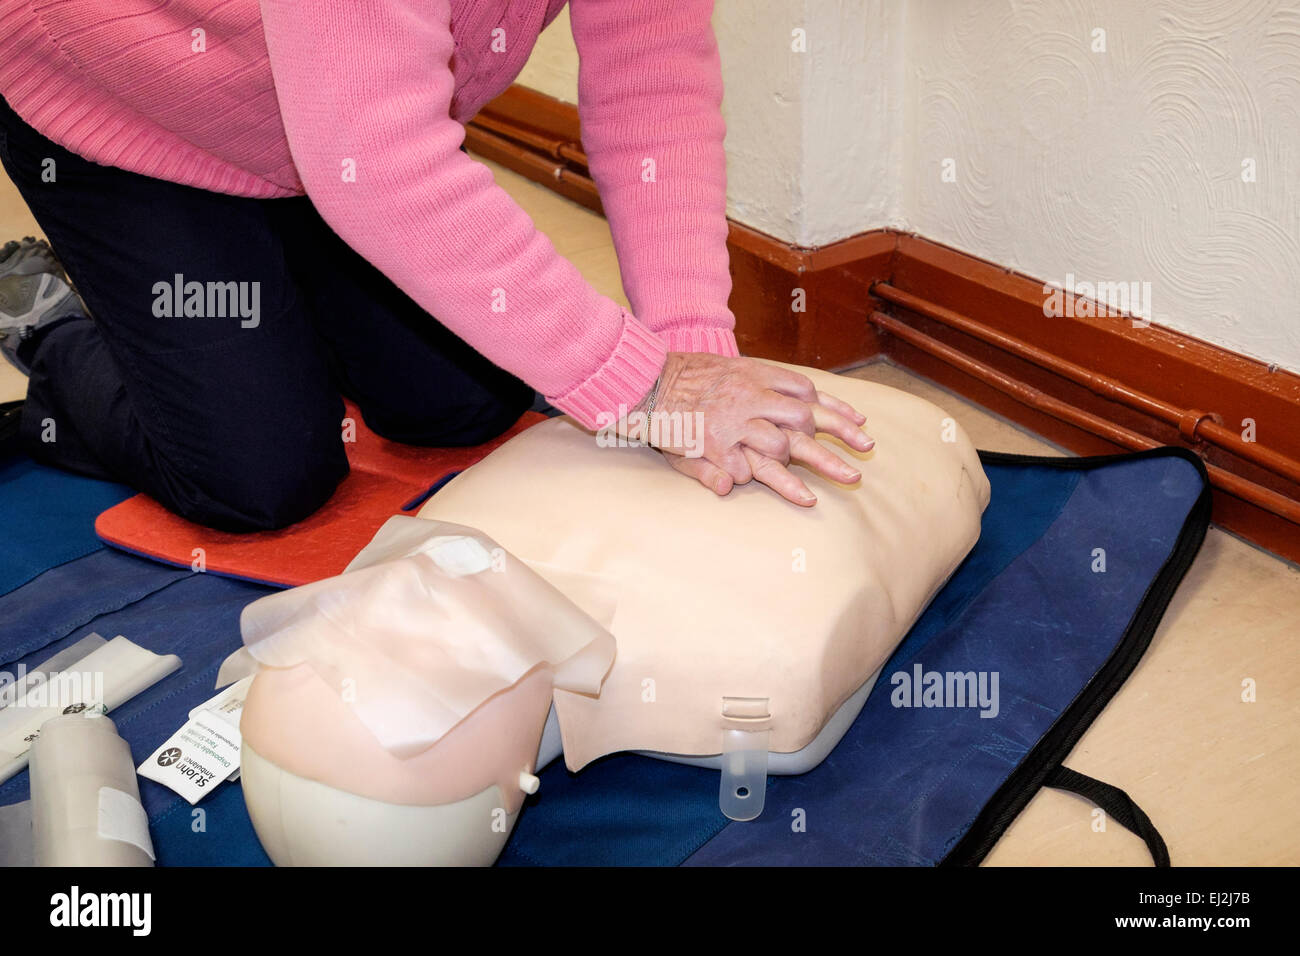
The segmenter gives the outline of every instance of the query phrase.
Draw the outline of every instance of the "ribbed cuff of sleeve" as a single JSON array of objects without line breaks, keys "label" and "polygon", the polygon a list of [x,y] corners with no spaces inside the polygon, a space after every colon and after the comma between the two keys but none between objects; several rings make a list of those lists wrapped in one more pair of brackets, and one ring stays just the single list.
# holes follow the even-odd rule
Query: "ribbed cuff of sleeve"
[{"label": "ribbed cuff of sleeve", "polygon": [[709,326],[666,329],[659,334],[665,339],[669,352],[704,352],[729,357],[738,357],[739,351],[733,330]]},{"label": "ribbed cuff of sleeve", "polygon": [[661,372],[669,349],[663,339],[624,311],[624,326],[620,338],[608,360],[587,380],[561,396],[546,396],[549,402],[576,419],[587,428],[595,429],[612,425],[644,398]]}]

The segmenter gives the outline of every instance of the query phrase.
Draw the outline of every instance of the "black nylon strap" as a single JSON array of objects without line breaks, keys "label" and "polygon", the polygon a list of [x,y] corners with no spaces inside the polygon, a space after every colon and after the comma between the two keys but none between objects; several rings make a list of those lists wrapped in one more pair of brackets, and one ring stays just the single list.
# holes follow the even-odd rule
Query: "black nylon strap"
[{"label": "black nylon strap", "polygon": [[1072,792],[1089,800],[1099,807],[1111,818],[1145,841],[1156,867],[1169,867],[1171,863],[1165,842],[1147,815],[1124,790],[1070,769],[1062,765],[1058,765],[1044,780],[1045,786]]}]

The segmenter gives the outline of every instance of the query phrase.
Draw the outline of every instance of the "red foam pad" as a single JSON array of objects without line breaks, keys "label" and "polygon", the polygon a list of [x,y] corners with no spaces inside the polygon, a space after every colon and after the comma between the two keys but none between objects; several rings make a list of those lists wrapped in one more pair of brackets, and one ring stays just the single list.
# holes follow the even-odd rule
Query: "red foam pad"
[{"label": "red foam pad", "polygon": [[382,438],[366,428],[357,409],[349,403],[346,414],[356,423],[355,442],[346,443],[351,471],[323,507],[301,522],[280,530],[239,534],[210,529],[176,516],[146,494],[139,494],[101,513],[94,530],[106,544],[172,564],[193,566],[201,553],[206,571],[286,586],[298,586],[340,573],[387,519],[421,497],[444,476],[472,465],[509,438],[545,418],[529,411],[505,434],[486,444],[469,448],[434,449],[403,445]]}]

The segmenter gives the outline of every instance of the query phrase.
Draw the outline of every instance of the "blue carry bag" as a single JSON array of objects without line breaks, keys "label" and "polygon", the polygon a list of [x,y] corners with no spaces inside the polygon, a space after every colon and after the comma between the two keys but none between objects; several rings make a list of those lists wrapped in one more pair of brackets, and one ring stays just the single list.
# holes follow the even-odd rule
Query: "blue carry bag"
[{"label": "blue carry bag", "polygon": [[[500,865],[925,865],[978,863],[1042,785],[1074,790],[1145,839],[1157,863],[1170,861],[1156,829],[1124,791],[1068,770],[1062,761],[1136,666],[1205,534],[1210,514],[1210,486],[1201,460],[1185,449],[1163,448],[1134,454],[1085,458],[1047,458],[981,453],[993,490],[979,542],[893,654],[857,720],[822,765],[798,777],[769,777],[764,815],[748,824],[728,821],[718,810],[717,772],[628,754],[609,756],[574,774],[557,761],[541,773],[542,787],[527,802]],[[187,710],[211,696],[218,663],[239,645],[238,613],[269,587],[171,568],[76,539],[64,545],[24,532],[0,542],[0,567],[10,567],[9,592],[0,596],[0,669],[33,665],[91,632],[124,635],[152,651],[179,654],[183,667],[113,713],[137,761],[143,759],[184,721]],[[197,828],[193,809],[173,792],[143,778],[139,781],[160,865],[263,865],[268,862],[251,829],[237,783],[224,784],[201,804],[206,826]],[[39,528],[42,508],[55,513],[60,527],[90,529],[97,513],[124,493],[119,487],[76,479],[13,458],[0,465],[0,510],[24,514],[24,528]],[[926,707],[910,688],[916,674],[998,674],[998,713],[989,718],[973,707]],[[0,806],[27,798],[26,772],[0,786]]]}]

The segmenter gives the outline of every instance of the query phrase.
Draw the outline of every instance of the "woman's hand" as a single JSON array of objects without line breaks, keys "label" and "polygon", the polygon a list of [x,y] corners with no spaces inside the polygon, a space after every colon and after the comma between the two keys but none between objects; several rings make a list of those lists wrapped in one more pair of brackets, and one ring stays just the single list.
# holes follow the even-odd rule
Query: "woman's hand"
[{"label": "woman's hand", "polygon": [[813,437],[820,432],[833,435],[855,450],[866,452],[875,444],[861,429],[866,417],[836,397],[816,390],[807,376],[750,359],[725,357],[704,353],[670,353],[663,369],[653,411],[656,426],[646,438],[663,451],[673,467],[723,496],[735,485],[756,479],[797,505],[813,506],[817,498],[787,466],[796,461],[836,482],[854,483],[861,473]]}]

